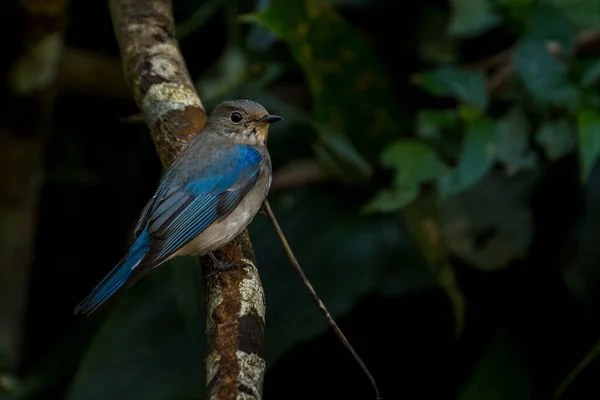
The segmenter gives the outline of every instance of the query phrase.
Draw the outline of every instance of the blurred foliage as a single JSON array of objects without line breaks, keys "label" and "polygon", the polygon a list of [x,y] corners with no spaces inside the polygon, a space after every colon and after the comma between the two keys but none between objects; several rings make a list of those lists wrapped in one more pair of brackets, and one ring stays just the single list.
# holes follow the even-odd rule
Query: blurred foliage
[{"label": "blurred foliage", "polygon": [[[415,398],[427,393],[438,398],[489,399],[586,398],[595,398],[584,386],[598,381],[584,374],[600,371],[594,362],[600,330],[595,314],[599,311],[600,255],[598,248],[600,175],[596,166],[600,151],[600,3],[596,0],[471,0],[404,2],[380,0],[261,0],[252,5],[237,0],[179,1],[175,8],[182,48],[204,104],[209,109],[224,99],[251,97],[285,118],[272,131],[269,142],[275,173],[295,159],[311,159],[328,181],[272,191],[271,204],[298,258],[325,303],[353,341],[364,339],[359,350],[380,381],[385,398]],[[108,309],[64,332],[60,344],[52,344],[6,392],[19,399],[198,399],[204,388],[204,316],[201,281],[196,260],[182,259],[169,262],[112,302]],[[250,228],[267,299],[266,352],[269,371],[264,386],[281,398],[305,398],[314,393],[320,360],[305,360],[293,350],[317,345],[319,358],[340,360],[335,366],[341,375],[356,373],[339,343],[317,344],[331,332],[294,273],[266,217],[258,215]],[[124,130],[139,130],[123,148],[121,158],[100,174],[102,201],[113,201],[105,185],[121,195],[119,239],[125,236],[156,181],[144,167],[157,164],[144,127],[125,126]],[[71,167],[74,177],[85,175],[88,163],[79,126],[59,111],[52,135],[64,157],[47,171],[50,177]],[[358,377],[327,384],[357,399],[369,395],[369,386]],[[76,34],[90,14],[76,6],[71,16],[70,46],[95,48]],[[81,271],[77,298],[111,267],[107,264],[94,273]],[[426,305],[433,293],[443,293],[448,305],[433,312]],[[275,383],[268,378],[291,359],[297,368]],[[118,135],[103,139],[98,159],[105,160]],[[126,246],[124,238],[97,262],[106,263]],[[437,332],[424,332],[429,321],[452,321]],[[75,195],[64,209],[89,208]],[[420,316],[409,325],[407,308]],[[103,35],[111,32],[107,20],[101,20]],[[81,260],[59,259],[78,268]],[[215,44],[201,48],[208,35]],[[110,216],[98,212],[97,224]],[[289,386],[304,386],[289,395]],[[133,190],[144,178],[144,190]]]},{"label": "blurred foliage", "polygon": [[534,398],[529,375],[522,356],[506,332],[499,332],[492,340],[486,353],[478,363],[472,376],[469,380],[460,396],[460,400],[473,400],[485,398],[491,400],[513,399],[517,400]]},{"label": "blurred foliage", "polygon": [[399,128],[397,119],[393,111],[396,106],[392,94],[388,89],[385,70],[362,36],[336,12],[333,6],[324,2],[294,2],[272,1],[268,9],[246,19],[251,21],[255,20],[271,30],[288,45],[296,61],[301,67],[309,86],[313,99],[313,114],[315,119],[327,127],[320,133],[318,141],[314,144],[317,157],[337,178],[347,181],[369,178],[371,170],[366,160],[373,159],[381,147],[391,139]]},{"label": "blurred foliage", "polygon": [[[187,314],[178,307],[176,281],[167,267],[130,290],[132,295],[126,297],[115,307],[115,311],[103,322],[89,348],[82,360],[66,398],[71,399],[141,398],[155,399],[178,398],[194,398],[205,386],[200,378],[204,375],[201,361],[204,356],[204,341],[196,340],[203,335],[203,316],[198,313]],[[186,259],[177,261],[175,270],[187,269],[191,277],[199,275],[198,263]]]}]

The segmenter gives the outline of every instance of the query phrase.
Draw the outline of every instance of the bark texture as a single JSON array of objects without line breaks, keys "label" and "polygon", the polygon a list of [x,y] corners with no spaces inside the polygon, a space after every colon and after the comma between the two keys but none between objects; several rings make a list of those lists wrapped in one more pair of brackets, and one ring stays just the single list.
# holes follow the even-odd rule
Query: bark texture
[{"label": "bark texture", "polygon": [[63,45],[63,34],[67,4],[66,0],[23,0],[19,2],[9,2],[3,6],[3,17],[9,22],[0,27],[0,32],[7,40],[3,48],[3,54],[0,58],[0,75],[2,79],[0,86],[0,123],[0,364],[0,380],[2,370],[13,372],[18,368],[22,327],[26,305],[29,270],[33,257],[38,192],[42,177],[41,164],[45,131],[50,123],[54,94],[54,85]]},{"label": "bark texture", "polygon": [[[114,30],[119,44],[125,76],[133,91],[134,99],[144,115],[163,166],[167,168],[205,124],[207,116],[188,72],[175,35],[171,0],[111,0],[110,5]],[[216,254],[217,258],[234,262],[248,262],[252,266],[213,275],[205,281],[207,309],[207,353],[206,360],[207,382],[206,397],[210,399],[258,399],[262,397],[262,387],[266,364],[263,357],[265,302],[264,293],[255,264],[252,246],[248,232],[244,232]],[[208,273],[211,265],[209,260],[203,259],[204,270]]]}]

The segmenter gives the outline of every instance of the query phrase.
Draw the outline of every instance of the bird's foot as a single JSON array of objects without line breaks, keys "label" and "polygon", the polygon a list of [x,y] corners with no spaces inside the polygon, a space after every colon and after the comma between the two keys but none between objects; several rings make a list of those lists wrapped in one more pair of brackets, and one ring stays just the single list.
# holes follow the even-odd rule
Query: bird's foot
[{"label": "bird's foot", "polygon": [[211,272],[207,274],[207,280],[220,272],[221,272],[233,269],[241,268],[246,267],[251,265],[247,263],[231,263],[230,261],[223,263],[216,258],[212,252],[207,252],[213,262],[215,268]]}]

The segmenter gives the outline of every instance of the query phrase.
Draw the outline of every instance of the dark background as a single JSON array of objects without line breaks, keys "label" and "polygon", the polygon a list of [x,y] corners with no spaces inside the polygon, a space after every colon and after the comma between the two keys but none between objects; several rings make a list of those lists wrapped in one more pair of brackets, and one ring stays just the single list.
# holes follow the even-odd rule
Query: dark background
[{"label": "dark background", "polygon": [[[454,2],[374,0],[181,1],[174,2],[183,54],[207,111],[224,99],[252,98],[286,119],[272,128],[269,143],[276,175],[270,201],[299,260],[325,302],[377,380],[386,399],[548,399],[561,393],[563,399],[591,399],[600,396],[600,365],[594,357],[600,336],[599,297],[600,170],[594,167],[600,148],[600,56],[600,9],[595,0],[576,1],[460,0]],[[155,189],[162,170],[145,123],[122,120],[139,112],[122,77],[107,3],[72,0],[69,7],[64,53],[52,118],[44,139],[43,180],[36,225],[34,260],[23,295],[27,296],[18,365],[6,365],[0,399],[201,399],[204,385],[204,314],[200,272],[194,259],[179,259],[156,270],[87,319],[72,316],[73,308],[126,252],[139,213]],[[369,383],[327,325],[290,266],[267,218],[259,213],[250,228],[267,300],[267,373],[264,386],[265,399],[374,398]],[[104,73],[89,72],[89,65],[73,55],[98,56],[106,62]],[[265,10],[261,22],[241,23],[237,16]],[[508,49],[513,51],[490,67],[489,58]],[[549,41],[561,49],[551,55],[546,51]],[[591,40],[577,39],[587,29]],[[291,180],[289,170],[303,180]],[[309,34],[298,39],[303,26]]]}]

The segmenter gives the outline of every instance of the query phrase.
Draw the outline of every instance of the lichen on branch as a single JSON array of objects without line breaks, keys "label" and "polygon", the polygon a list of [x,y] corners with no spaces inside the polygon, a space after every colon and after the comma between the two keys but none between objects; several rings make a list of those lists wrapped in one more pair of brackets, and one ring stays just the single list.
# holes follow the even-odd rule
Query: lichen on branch
[{"label": "lichen on branch", "polygon": [[[135,101],[143,113],[163,166],[168,167],[204,125],[207,117],[204,108],[191,79],[176,39],[171,0],[110,0],[110,6],[114,30],[118,41],[126,80],[131,87]],[[206,397],[210,399],[262,398],[262,387],[266,364],[263,352],[265,304],[264,293],[255,264],[252,245],[246,229],[242,234],[216,253],[217,257],[238,262],[247,262],[250,266],[212,275],[206,279],[207,325],[207,353],[206,360],[207,382]],[[206,266],[211,260],[202,259],[202,264]]]}]

